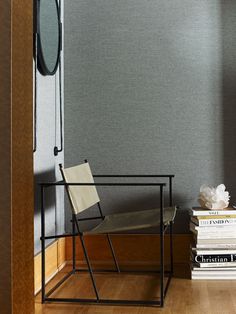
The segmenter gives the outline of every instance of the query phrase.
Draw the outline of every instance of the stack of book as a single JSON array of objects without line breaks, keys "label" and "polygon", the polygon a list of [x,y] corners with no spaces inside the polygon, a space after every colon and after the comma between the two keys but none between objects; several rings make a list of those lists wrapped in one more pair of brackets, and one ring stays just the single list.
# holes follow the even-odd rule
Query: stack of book
[{"label": "stack of book", "polygon": [[210,210],[194,207],[190,211],[191,220],[190,221],[190,229],[194,235],[194,240],[193,245],[191,248],[191,275],[192,279],[236,279],[236,210],[232,208],[227,208],[224,210]]}]

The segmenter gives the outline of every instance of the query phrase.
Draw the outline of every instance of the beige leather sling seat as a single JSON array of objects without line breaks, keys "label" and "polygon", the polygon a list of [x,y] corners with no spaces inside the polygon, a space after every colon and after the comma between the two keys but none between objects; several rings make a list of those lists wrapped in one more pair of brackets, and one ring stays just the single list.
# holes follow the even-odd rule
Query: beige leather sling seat
[{"label": "beige leather sling seat", "polygon": [[[94,228],[85,232],[89,234],[116,233],[142,229],[147,228],[160,226],[160,209],[157,208],[138,211],[113,214],[105,216],[101,223]],[[100,200],[95,186],[85,186],[81,185],[79,186],[68,186],[67,190],[68,190],[73,212],[76,215],[90,207],[100,202]],[[94,184],[94,179],[88,162],[83,164],[65,169],[61,168],[64,179],[66,183],[89,183]],[[168,207],[163,210],[163,224],[166,225],[175,220],[176,206]]]}]

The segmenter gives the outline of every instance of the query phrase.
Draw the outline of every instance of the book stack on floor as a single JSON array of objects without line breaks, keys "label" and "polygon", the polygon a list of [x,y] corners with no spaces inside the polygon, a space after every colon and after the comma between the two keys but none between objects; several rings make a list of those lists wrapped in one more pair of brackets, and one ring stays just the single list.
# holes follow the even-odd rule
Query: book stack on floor
[{"label": "book stack on floor", "polygon": [[194,207],[190,211],[191,220],[190,223],[190,229],[194,235],[194,242],[191,251],[191,275],[192,279],[227,279],[229,280],[236,279],[236,210],[232,208],[227,208],[224,210],[208,210]]}]

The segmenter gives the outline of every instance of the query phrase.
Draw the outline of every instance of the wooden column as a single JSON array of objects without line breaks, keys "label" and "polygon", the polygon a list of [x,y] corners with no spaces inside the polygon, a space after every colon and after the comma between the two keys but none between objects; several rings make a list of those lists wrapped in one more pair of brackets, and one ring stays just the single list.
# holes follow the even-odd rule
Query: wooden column
[{"label": "wooden column", "polygon": [[0,7],[0,310],[1,314],[34,314],[33,253],[33,220],[34,216],[33,203],[33,165],[32,142],[32,96],[33,90],[32,73],[32,62],[33,40],[32,32],[33,0],[0,0]]}]

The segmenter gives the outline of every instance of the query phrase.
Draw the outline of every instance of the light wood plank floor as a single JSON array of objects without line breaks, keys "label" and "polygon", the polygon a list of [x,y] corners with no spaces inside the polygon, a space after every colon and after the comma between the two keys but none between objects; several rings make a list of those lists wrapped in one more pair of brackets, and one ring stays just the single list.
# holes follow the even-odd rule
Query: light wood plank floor
[{"label": "light wood plank floor", "polygon": [[[236,313],[236,281],[190,281],[189,276],[188,265],[184,265],[175,268],[175,275],[171,283],[165,302],[165,307],[162,309],[154,307],[133,306],[131,307],[91,305],[65,304],[40,304],[40,294],[35,298],[35,314],[131,314],[152,314],[156,313],[171,314],[232,314]],[[121,297],[132,298],[134,297],[147,298],[155,297],[158,293],[159,289],[158,284],[158,278],[151,276],[146,276],[140,275],[136,276],[130,275],[120,275],[113,274],[109,275],[96,275],[97,283],[101,296],[110,298]],[[87,297],[94,297],[87,273],[79,276],[75,275],[58,290],[53,296],[60,296],[71,297],[76,296]],[[65,268],[49,285],[55,283],[66,272]]]}]

